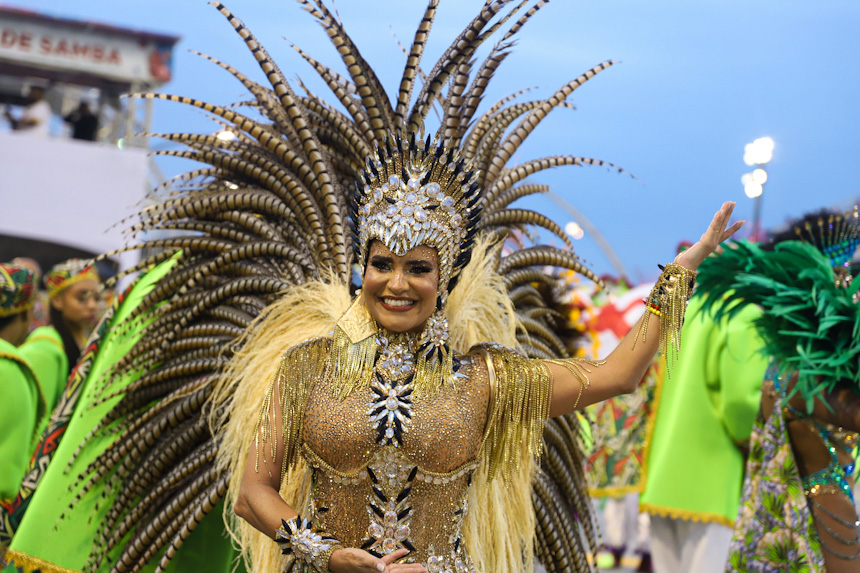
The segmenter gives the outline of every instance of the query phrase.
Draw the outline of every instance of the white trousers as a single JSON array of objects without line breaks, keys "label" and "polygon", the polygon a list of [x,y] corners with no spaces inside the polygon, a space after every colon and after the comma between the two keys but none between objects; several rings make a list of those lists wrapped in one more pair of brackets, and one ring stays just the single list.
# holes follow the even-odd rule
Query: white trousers
[{"label": "white trousers", "polygon": [[655,573],[723,573],[728,556],[729,548],[733,530],[724,525],[713,523],[702,523],[651,515],[651,554]]},{"label": "white trousers", "polygon": [[625,549],[629,552],[647,553],[649,549],[649,513],[639,512],[638,493],[629,493],[623,498],[606,498],[603,512],[604,524],[604,540],[607,546],[617,549]]}]

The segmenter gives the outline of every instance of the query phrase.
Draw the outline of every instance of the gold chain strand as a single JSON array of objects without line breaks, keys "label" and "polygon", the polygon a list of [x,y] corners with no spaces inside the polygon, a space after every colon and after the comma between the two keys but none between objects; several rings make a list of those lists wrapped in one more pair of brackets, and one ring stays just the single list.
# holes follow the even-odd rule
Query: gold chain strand
[{"label": "gold chain strand", "polygon": [[[306,403],[313,385],[324,376],[329,353],[330,339],[321,337],[306,342],[289,349],[283,356],[278,370],[270,382],[264,399],[261,406],[255,431],[256,463],[256,470],[259,471],[260,452],[268,443],[270,459],[275,461],[278,440],[274,424],[281,424],[284,453],[283,463],[281,469],[281,480],[286,475],[286,471],[295,464],[298,458],[301,426]],[[282,420],[275,419],[274,399],[279,401]],[[266,462],[266,467],[271,476],[271,470]]]},{"label": "gold chain strand", "polygon": [[606,361],[598,361],[587,359],[576,358],[567,360],[561,359],[543,360],[543,362],[554,364],[562,367],[568,370],[579,382],[579,389],[577,397],[573,407],[573,411],[577,409],[582,396],[583,390],[590,387],[590,381],[587,375],[592,372],[585,365],[590,365],[596,367],[604,365]]},{"label": "gold chain strand", "polygon": [[[677,360],[681,341],[680,337],[687,303],[692,293],[692,287],[697,273],[673,262],[667,265],[658,279],[646,301],[648,311],[658,316],[660,327],[660,340],[659,351],[666,357],[668,365],[670,358],[668,351],[669,347],[673,350],[671,357],[672,361]],[[633,348],[641,335],[642,340],[646,340],[649,318],[647,311],[640,323]]]}]

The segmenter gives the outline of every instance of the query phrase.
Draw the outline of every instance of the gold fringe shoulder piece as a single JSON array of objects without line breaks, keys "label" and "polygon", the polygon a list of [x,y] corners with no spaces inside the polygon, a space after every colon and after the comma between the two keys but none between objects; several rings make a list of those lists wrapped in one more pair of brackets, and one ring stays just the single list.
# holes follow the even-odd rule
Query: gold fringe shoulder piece
[{"label": "gold fringe shoulder piece", "polygon": [[490,478],[501,472],[506,482],[510,481],[521,462],[523,450],[538,460],[543,450],[543,432],[549,413],[549,403],[552,393],[552,380],[548,369],[542,360],[528,358],[509,348],[493,343],[485,343],[474,347],[471,353],[476,352],[484,358],[488,372],[492,393],[488,421],[483,440],[482,456],[488,467]]},{"label": "gold fringe shoulder piece", "polygon": [[332,337],[327,362],[328,373],[333,381],[337,399],[342,400],[356,391],[369,386],[372,378],[378,344],[376,338],[377,326],[359,295],[354,300],[349,309],[337,322]]},{"label": "gold fringe shoulder piece", "polygon": [[424,396],[432,396],[437,392],[454,391],[456,387],[456,380],[454,374],[454,361],[455,351],[449,348],[444,350],[440,349],[438,359],[429,361],[425,355],[419,356],[415,369],[413,397],[417,399]]},{"label": "gold fringe shoulder piece", "polygon": [[[269,458],[275,461],[279,432],[283,443],[283,461],[280,469],[281,481],[296,462],[299,456],[303,415],[311,389],[325,374],[326,366],[328,362],[331,339],[327,337],[318,337],[293,347],[284,353],[278,369],[270,382],[261,405],[254,437],[257,455],[257,470],[259,471],[260,452],[268,446]],[[264,463],[271,474],[271,470],[264,457]]]}]

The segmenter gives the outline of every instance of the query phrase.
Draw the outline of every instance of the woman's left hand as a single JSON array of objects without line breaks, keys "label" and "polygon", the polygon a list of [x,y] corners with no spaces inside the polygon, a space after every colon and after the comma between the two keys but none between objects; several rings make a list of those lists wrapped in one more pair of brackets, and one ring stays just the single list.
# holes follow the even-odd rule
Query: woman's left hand
[{"label": "woman's left hand", "polygon": [[728,223],[735,206],[735,202],[725,202],[715,215],[708,229],[702,236],[699,241],[683,252],[675,259],[676,263],[685,268],[695,271],[703,260],[713,252],[721,243],[729,238],[744,225],[744,221],[739,221],[727,228]]}]

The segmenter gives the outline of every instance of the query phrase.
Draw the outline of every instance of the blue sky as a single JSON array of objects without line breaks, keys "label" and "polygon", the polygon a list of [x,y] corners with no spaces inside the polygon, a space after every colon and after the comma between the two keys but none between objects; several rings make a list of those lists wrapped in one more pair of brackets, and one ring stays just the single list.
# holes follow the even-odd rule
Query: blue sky
[{"label": "blue sky", "polygon": [[[650,0],[607,0],[589,2],[553,0],[521,31],[515,53],[503,64],[485,101],[490,102],[523,87],[541,86],[536,95],[546,97],[559,86],[605,59],[622,62],[587,83],[570,97],[577,110],[556,109],[531,136],[514,161],[561,153],[597,157],[624,167],[642,182],[597,168],[564,167],[538,175],[531,181],[549,184],[599,228],[635,280],[655,277],[657,263],[671,259],[678,240],[698,238],[723,200],[737,200],[736,218],[752,219],[753,201],[744,196],[740,178],[749,169],[742,161],[744,145],[763,135],[774,138],[776,145],[763,200],[763,225],[770,228],[812,209],[828,206],[846,207],[860,198],[860,163],[854,158],[860,147],[860,72],[860,2],[843,0],[813,3],[790,0]],[[31,0],[11,4],[62,16],[87,19],[183,36],[174,55],[174,80],[161,91],[197,97],[217,104],[245,99],[241,85],[224,72],[187,51],[192,48],[227,61],[242,70],[257,72],[254,60],[224,18],[204,1],[172,0],[75,1]],[[325,34],[296,3],[285,0],[236,0],[226,5],[248,25],[291,79],[298,74],[320,94],[325,92],[312,71],[290,48],[285,37],[336,69],[343,69]],[[419,1],[342,0],[336,4],[343,22],[366,59],[376,66],[389,94],[395,93],[405,58],[396,45],[393,34],[408,45],[425,6]],[[484,2],[442,0],[423,64],[428,68]],[[155,131],[211,131],[214,126],[191,109],[164,102],[156,107]],[[612,271],[608,260],[588,235],[577,243],[578,252],[599,273]],[[548,213],[562,225],[568,220],[548,198],[524,201],[522,206]],[[183,166],[166,161],[165,172],[175,173]]]}]

